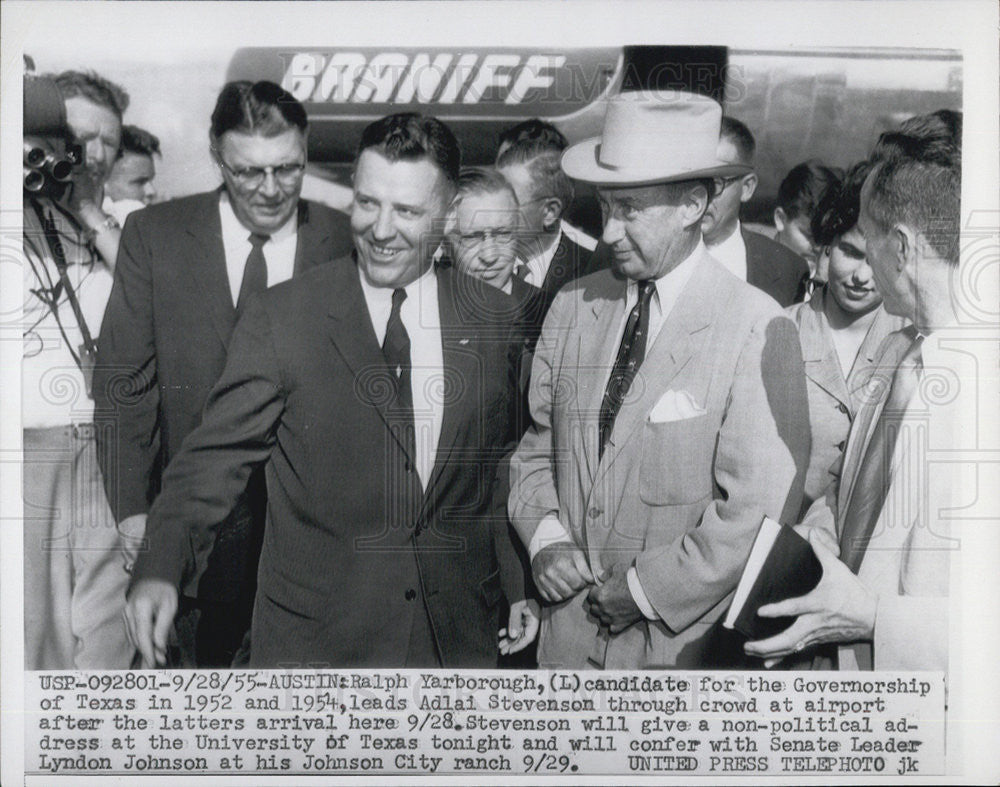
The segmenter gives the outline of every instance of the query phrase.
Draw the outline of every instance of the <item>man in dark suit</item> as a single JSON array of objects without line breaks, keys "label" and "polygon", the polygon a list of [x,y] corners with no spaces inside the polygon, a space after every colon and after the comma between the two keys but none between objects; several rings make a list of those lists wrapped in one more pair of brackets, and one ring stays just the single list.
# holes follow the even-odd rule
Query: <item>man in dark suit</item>
[{"label": "man in dark suit", "polygon": [[226,367],[207,404],[202,421],[168,469],[148,523],[149,550],[138,557],[126,612],[126,625],[147,664],[162,663],[179,585],[192,573],[214,526],[228,514],[253,468],[263,465],[267,481],[268,513],[251,634],[250,666],[489,667],[498,663],[499,602],[505,593],[519,620],[523,606],[523,575],[500,511],[507,485],[497,480],[497,463],[512,445],[511,425],[517,402],[511,327],[481,316],[502,312],[504,295],[451,268],[434,268],[434,228],[441,225],[454,192],[461,157],[452,131],[435,119],[402,113],[375,122],[363,132],[355,173],[351,224],[356,252],[252,299],[234,331]]},{"label": "man in dark suit", "polygon": [[607,265],[609,261],[605,256],[594,258],[595,241],[563,220],[574,198],[573,183],[560,167],[560,157],[568,144],[566,139],[553,125],[532,118],[501,133],[496,163],[497,168],[511,184],[519,201],[522,217],[522,232],[519,253],[523,267],[517,267],[515,273],[526,282],[544,291],[546,311],[560,288],[568,282]]},{"label": "man in dark suit", "polygon": [[[750,200],[757,186],[757,175],[752,170],[745,174],[715,179],[715,192],[702,221],[703,236],[709,252],[737,277],[769,294],[784,307],[803,300],[809,271],[805,260],[784,246],[762,235],[747,230],[741,226],[739,219],[740,207]],[[717,158],[728,163],[753,167],[756,142],[747,126],[734,118],[724,116],[717,151]]]},{"label": "man in dark suit", "polygon": [[533,352],[550,299],[545,292],[514,272],[525,265],[517,256],[522,232],[522,224],[517,197],[512,186],[497,170],[477,167],[466,167],[461,171],[456,194],[449,211],[446,232],[447,252],[443,259],[446,263],[455,265],[457,270],[484,281],[512,297],[507,316],[511,324],[521,325],[525,347],[528,353]]},{"label": "man in dark suit", "polygon": [[[95,388],[97,410],[113,428],[98,431],[100,461],[112,510],[122,532],[141,536],[149,508],[159,489],[161,472],[178,452],[185,437],[198,425],[208,393],[222,372],[233,327],[249,295],[344,254],[351,248],[348,220],[325,206],[299,200],[306,159],[307,117],[301,104],[277,85],[269,82],[234,82],[223,87],[213,113],[210,137],[213,157],[223,177],[223,188],[149,207],[129,217],[123,235],[113,289],[101,330]],[[184,665],[228,666],[249,627],[264,515],[264,478],[255,473],[231,515],[217,523],[216,542],[190,580],[177,629]]]}]

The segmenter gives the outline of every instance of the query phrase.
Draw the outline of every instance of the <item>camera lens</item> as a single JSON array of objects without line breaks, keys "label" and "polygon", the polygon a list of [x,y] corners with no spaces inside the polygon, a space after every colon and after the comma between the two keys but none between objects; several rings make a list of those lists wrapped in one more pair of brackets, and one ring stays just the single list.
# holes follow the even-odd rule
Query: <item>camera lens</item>
[{"label": "camera lens", "polygon": [[24,147],[24,162],[28,167],[36,168],[40,166],[44,161],[46,157],[46,153],[42,148],[26,144]]},{"label": "camera lens", "polygon": [[52,179],[58,182],[66,182],[72,177],[72,165],[68,160],[49,157],[46,162],[46,168],[48,173]]},{"label": "camera lens", "polygon": [[34,193],[40,192],[44,185],[45,177],[43,173],[36,169],[32,169],[24,167],[23,186],[26,191]]}]

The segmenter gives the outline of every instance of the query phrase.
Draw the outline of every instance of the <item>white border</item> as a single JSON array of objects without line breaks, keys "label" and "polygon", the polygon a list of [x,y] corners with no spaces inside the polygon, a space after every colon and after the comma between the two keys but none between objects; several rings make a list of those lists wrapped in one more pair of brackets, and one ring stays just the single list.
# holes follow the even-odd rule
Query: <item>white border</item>
[{"label": "white border", "polygon": [[[0,3],[2,46],[2,206],[0,230],[7,231],[22,202],[15,170],[20,156],[21,50],[41,42],[78,53],[83,66],[89,56],[116,54],[170,63],[187,54],[256,45],[325,45],[349,43],[354,46],[418,45],[498,45],[551,46],[556,39],[568,47],[634,44],[724,44],[740,48],[780,49],[821,46],[954,48],[964,52],[965,167],[963,190],[963,226],[982,226],[995,242],[1000,220],[998,181],[998,11],[996,2],[889,2],[774,0],[707,0],[703,2],[605,2],[321,3],[117,3],[19,2]],[[961,590],[952,597],[964,623],[952,632],[952,686],[948,726],[949,752],[961,743],[961,760],[952,764],[957,781],[996,781],[1000,772],[1000,671],[997,667],[1000,529],[993,518],[964,540],[961,557]],[[16,461],[20,448],[20,340],[8,330],[0,343],[0,497],[4,526],[0,532],[2,664],[2,781],[8,785],[19,782],[23,742],[19,723],[22,650],[20,474]],[[0,314],[13,314],[20,306],[21,274],[4,259],[0,263]],[[997,422],[980,425],[995,435]],[[1000,511],[995,498],[987,510]]]}]

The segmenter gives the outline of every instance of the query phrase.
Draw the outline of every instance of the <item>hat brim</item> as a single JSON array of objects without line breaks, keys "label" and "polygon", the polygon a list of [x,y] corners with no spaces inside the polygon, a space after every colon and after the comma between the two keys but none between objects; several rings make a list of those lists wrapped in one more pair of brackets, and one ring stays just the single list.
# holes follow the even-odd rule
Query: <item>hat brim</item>
[{"label": "hat brim", "polygon": [[599,157],[600,137],[594,137],[571,146],[564,152],[561,160],[562,168],[568,176],[576,180],[599,186],[639,186],[699,179],[703,178],[726,177],[748,174],[753,170],[750,166],[719,161],[713,166],[681,171],[674,169],[657,171],[655,164],[641,168],[613,168],[601,163]]}]

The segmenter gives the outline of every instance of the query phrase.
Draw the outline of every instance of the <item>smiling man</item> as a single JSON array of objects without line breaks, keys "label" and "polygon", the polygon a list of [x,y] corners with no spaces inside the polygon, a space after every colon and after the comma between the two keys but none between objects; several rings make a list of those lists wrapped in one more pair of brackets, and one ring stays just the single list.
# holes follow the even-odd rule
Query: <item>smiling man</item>
[{"label": "smiling man", "polygon": [[710,98],[671,91],[636,91],[611,99],[602,135],[567,149],[561,162],[568,176],[596,184],[604,218],[603,242],[611,251],[613,269],[587,275],[562,287],[548,312],[534,357],[529,398],[533,422],[511,460],[510,516],[530,554],[536,584],[544,600],[538,664],[559,668],[653,669],[710,667],[720,661],[711,627],[725,610],[763,516],[790,521],[799,508],[808,447],[808,412],[801,356],[794,326],[771,298],[729,274],[705,249],[700,230],[714,179],[741,175],[748,168],[716,158],[721,107]]},{"label": "smiling man", "polygon": [[[533,640],[538,622],[524,596],[523,577],[502,509],[507,488],[496,467],[511,446],[517,403],[515,330],[494,318],[507,307],[504,294],[453,269],[435,269],[432,263],[458,176],[460,153],[452,131],[433,118],[401,113],[370,124],[363,132],[355,170],[351,228],[356,252],[251,299],[235,330],[225,370],[207,403],[203,419],[165,473],[163,489],[149,516],[149,550],[138,559],[127,611],[128,627],[147,664],[162,664],[178,587],[195,573],[204,548],[236,502],[248,477],[262,467],[267,480],[268,511],[250,645],[251,667],[494,667],[500,650],[517,650]],[[503,594],[511,603],[511,617],[502,633],[498,612]]]},{"label": "smiling man", "polygon": [[[220,189],[155,205],[130,215],[124,228],[115,282],[101,330],[95,388],[97,407],[108,427],[99,434],[99,455],[109,499],[121,531],[141,536],[149,508],[160,486],[161,473],[199,422],[207,394],[222,372],[233,327],[249,296],[315,266],[326,263],[350,250],[350,234],[346,218],[326,207],[299,199],[307,156],[307,117],[301,104],[273,82],[233,82],[222,88],[212,117],[208,143],[223,183]],[[218,666],[229,664],[249,627],[264,514],[264,478],[255,473],[234,511],[218,523],[215,548],[191,578],[178,627],[183,665]]]},{"label": "smiling man", "polygon": [[105,188],[105,209],[112,213],[119,222],[123,222],[130,213],[152,203],[157,193],[154,183],[156,172],[154,157],[161,155],[159,139],[149,131],[132,125],[125,125],[122,130],[121,152],[115,162]]}]

